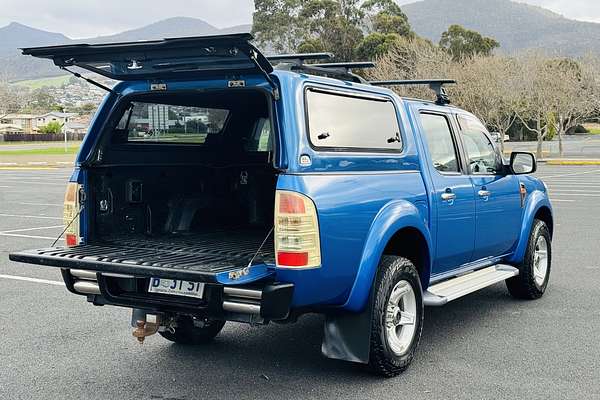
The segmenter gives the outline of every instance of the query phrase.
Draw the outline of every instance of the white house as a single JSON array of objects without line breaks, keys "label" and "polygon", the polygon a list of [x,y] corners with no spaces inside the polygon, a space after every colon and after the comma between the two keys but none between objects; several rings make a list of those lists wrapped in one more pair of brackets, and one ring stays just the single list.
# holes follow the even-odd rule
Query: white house
[{"label": "white house", "polygon": [[57,112],[53,111],[48,113],[41,115],[36,116],[36,121],[34,130],[40,129],[38,127],[44,126],[51,122],[57,122],[63,125],[69,122],[71,118],[78,116],[74,113],[69,113]]}]

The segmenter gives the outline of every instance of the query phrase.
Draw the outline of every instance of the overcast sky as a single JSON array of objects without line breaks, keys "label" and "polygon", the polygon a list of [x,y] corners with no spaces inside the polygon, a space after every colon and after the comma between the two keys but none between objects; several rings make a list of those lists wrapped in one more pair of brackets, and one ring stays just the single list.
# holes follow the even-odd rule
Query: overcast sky
[{"label": "overcast sky", "polygon": [[[91,37],[115,33],[143,26],[161,19],[177,16],[186,16],[200,18],[218,27],[225,27],[252,22],[253,0],[50,0],[0,0],[0,27],[14,21],[37,28],[62,33],[72,38]],[[582,20],[600,22],[600,0],[522,0],[522,2],[543,6],[570,18]],[[401,5],[415,0],[398,0]]]}]

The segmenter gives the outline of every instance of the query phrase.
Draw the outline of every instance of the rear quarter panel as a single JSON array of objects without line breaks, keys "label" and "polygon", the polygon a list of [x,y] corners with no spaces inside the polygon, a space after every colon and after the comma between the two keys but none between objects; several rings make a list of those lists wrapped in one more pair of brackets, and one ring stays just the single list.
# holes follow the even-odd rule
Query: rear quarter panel
[{"label": "rear quarter panel", "polygon": [[[294,191],[308,195],[315,203],[318,212],[321,247],[322,267],[314,269],[298,271],[279,269],[277,275],[279,280],[295,283],[294,306],[300,306],[320,304],[344,305],[355,285],[359,291],[358,296],[366,300],[373,275],[373,266],[377,264],[387,241],[401,227],[398,221],[406,223],[417,223],[422,226],[426,226],[428,210],[423,182],[419,172],[405,172],[376,175],[341,174],[319,175],[284,175],[279,178],[278,189]],[[358,270],[366,268],[357,282]],[[408,214],[414,217],[409,221],[405,219]],[[353,308],[361,309],[357,302]],[[393,212],[385,212],[386,208]]]}]

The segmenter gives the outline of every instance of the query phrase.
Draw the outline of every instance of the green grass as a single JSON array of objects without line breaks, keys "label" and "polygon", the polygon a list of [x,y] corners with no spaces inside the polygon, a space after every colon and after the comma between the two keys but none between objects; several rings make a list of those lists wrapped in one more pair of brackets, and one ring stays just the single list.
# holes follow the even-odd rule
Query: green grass
[{"label": "green grass", "polygon": [[600,135],[600,128],[591,128],[593,129],[589,129],[589,134],[596,135]]},{"label": "green grass", "polygon": [[79,149],[79,145],[74,146],[72,145],[68,145],[66,153],[64,147],[55,147],[36,149],[30,149],[8,150],[0,150],[0,155],[10,156],[29,155],[58,155],[71,154],[75,155]]},{"label": "green grass", "polygon": [[23,86],[33,90],[38,89],[45,87],[59,87],[65,84],[69,81],[70,75],[62,76],[29,80],[14,82],[13,85],[18,86]]}]

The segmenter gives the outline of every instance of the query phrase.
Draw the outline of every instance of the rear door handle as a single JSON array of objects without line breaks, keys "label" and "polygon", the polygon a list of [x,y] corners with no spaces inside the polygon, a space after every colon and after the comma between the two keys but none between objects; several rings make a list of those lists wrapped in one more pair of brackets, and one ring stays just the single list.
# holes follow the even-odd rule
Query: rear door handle
[{"label": "rear door handle", "polygon": [[456,194],[452,193],[443,193],[441,196],[442,200],[445,201],[452,201],[456,199]]},{"label": "rear door handle", "polygon": [[486,199],[490,197],[491,196],[491,192],[487,190],[480,190],[478,193],[479,197]]}]

